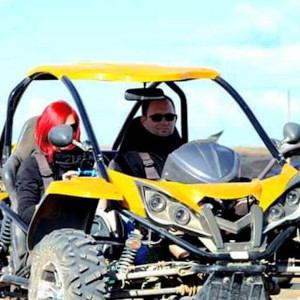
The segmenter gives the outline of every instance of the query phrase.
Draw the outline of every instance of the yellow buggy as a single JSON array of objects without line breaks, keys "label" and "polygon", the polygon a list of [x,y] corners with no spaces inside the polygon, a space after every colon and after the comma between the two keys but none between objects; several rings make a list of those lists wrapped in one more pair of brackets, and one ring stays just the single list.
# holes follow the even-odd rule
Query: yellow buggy
[{"label": "yellow buggy", "polygon": [[[90,299],[266,299],[278,288],[274,278],[297,276],[300,272],[298,263],[299,243],[298,233],[300,214],[300,177],[297,170],[290,165],[267,134],[242,97],[214,70],[201,68],[157,66],[153,65],[125,65],[94,63],[81,63],[65,65],[46,65],[33,68],[11,93],[8,100],[6,120],[0,141],[2,184],[1,203],[2,219],[0,236],[1,262],[0,284],[3,295],[23,299]],[[20,101],[28,87],[34,82],[56,80],[62,83],[73,98],[87,136],[88,143],[87,151],[92,151],[95,161],[94,176],[81,176],[68,181],[54,181],[49,185],[29,226],[17,215],[16,174],[21,163],[36,147],[34,139],[35,118],[29,119],[24,125],[17,143],[12,152],[12,135],[15,113]],[[108,168],[109,163],[117,153],[127,128],[152,88],[163,94],[163,89],[168,89],[177,97],[180,104],[180,134],[185,144],[169,155],[159,181],[130,176]],[[272,159],[267,169],[256,179],[250,174],[241,174],[238,152],[208,139],[189,141],[188,96],[183,87],[199,79],[211,81],[225,91],[246,117]],[[110,150],[101,150],[96,132],[86,109],[86,101],[75,87],[75,83],[82,80],[121,82],[135,85],[135,89],[126,90],[125,99],[135,101]],[[67,145],[73,142],[67,135],[73,130],[70,126],[54,128],[51,140],[55,145]],[[297,143],[300,139],[300,132],[298,126],[288,126],[285,131],[286,143]],[[183,250],[186,255],[175,257],[168,250],[173,246]],[[143,262],[136,262],[143,248],[146,253]],[[99,213],[99,203],[108,202],[106,209]],[[277,174],[271,173],[274,166],[280,169]],[[101,104],[96,112],[101,117]],[[243,207],[243,213],[238,212],[237,207]],[[128,230],[128,224],[132,226],[133,231]]]}]

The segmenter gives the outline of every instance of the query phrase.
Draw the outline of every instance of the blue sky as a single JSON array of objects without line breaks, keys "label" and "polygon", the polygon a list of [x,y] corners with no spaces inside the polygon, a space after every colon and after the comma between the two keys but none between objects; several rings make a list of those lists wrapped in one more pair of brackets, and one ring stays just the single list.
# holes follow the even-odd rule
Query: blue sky
[{"label": "blue sky", "polygon": [[[1,120],[5,118],[4,108],[10,91],[25,75],[28,70],[34,66],[47,63],[63,63],[89,61],[150,63],[172,65],[210,67],[219,71],[244,97],[272,136],[280,137],[283,124],[287,119],[287,95],[290,94],[291,104],[291,121],[300,121],[300,0],[248,1],[203,1],[199,0],[187,1],[100,0],[72,1],[55,0],[49,1],[34,1],[0,0],[0,96]],[[209,101],[209,106],[218,110],[219,101]],[[32,107],[37,106],[36,102],[32,101]]]}]

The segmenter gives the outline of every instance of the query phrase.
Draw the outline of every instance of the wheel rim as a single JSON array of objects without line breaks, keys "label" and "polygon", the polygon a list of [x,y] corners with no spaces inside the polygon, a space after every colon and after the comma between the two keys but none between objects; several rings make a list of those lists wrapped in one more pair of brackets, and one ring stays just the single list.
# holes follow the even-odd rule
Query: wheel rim
[{"label": "wheel rim", "polygon": [[48,262],[47,264],[43,266],[42,270],[40,272],[40,277],[37,283],[37,300],[64,300],[64,288],[63,284],[62,275],[57,266],[52,262]]}]

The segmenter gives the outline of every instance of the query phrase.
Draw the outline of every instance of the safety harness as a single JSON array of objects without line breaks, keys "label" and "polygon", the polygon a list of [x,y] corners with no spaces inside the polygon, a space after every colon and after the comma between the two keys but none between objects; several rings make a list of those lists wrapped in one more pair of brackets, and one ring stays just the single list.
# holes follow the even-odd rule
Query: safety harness
[{"label": "safety harness", "polygon": [[[34,156],[37,162],[39,170],[40,173],[43,181],[44,191],[46,190],[50,183],[54,180],[53,175],[53,171],[52,171],[48,162],[45,156],[41,152],[37,151],[35,151],[32,155]],[[159,174],[156,168],[155,167],[155,163],[148,152],[138,152],[138,154],[141,159],[147,179],[155,180],[159,180],[160,178]]]},{"label": "safety harness", "polygon": [[45,156],[41,153],[37,151],[35,151],[32,155],[34,156],[37,162],[42,179],[43,180],[44,190],[45,191],[49,185],[54,179],[53,177],[53,173],[47,160]]},{"label": "safety harness", "polygon": [[158,173],[156,167],[155,169],[155,164],[149,153],[145,152],[138,152],[139,155],[142,161],[147,179],[157,180],[161,178],[160,177]]}]

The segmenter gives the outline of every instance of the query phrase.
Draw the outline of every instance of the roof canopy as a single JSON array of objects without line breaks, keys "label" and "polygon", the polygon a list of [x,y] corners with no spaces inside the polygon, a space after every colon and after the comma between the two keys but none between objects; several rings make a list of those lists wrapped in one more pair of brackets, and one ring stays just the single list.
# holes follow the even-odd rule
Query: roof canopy
[{"label": "roof canopy", "polygon": [[[211,69],[190,67],[175,67],[154,65],[132,64],[119,64],[97,63],[76,63],[78,64],[56,65],[44,65],[36,67],[28,72],[27,76],[30,77],[38,73],[47,75],[51,75],[59,79],[65,76],[72,80],[101,80],[114,81],[137,82],[173,81],[185,80],[202,78],[207,79],[213,79],[220,75],[219,73]],[[49,79],[49,76],[43,76],[38,79]]]}]

